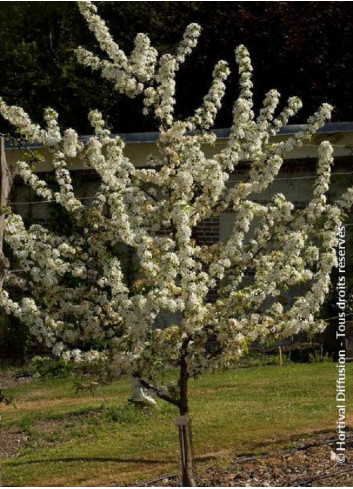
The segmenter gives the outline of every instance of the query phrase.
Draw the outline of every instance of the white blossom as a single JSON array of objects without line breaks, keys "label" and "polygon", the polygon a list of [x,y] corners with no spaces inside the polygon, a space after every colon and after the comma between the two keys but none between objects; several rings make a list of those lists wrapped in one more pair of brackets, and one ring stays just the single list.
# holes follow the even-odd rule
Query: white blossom
[{"label": "white blossom", "polygon": [[[56,180],[53,189],[37,175],[26,161],[17,162],[18,171],[24,181],[42,198],[56,201],[73,220],[75,231],[69,236],[52,232],[40,225],[26,227],[21,217],[12,212],[6,215],[6,241],[23,274],[20,279],[6,277],[0,296],[0,306],[29,324],[33,333],[46,341],[56,355],[79,362],[106,360],[117,373],[136,372],[156,380],[161,365],[177,367],[183,352],[191,375],[237,357],[251,342],[323,328],[318,316],[329,287],[331,270],[336,264],[337,229],[353,202],[353,189],[348,188],[337,201],[329,204],[327,200],[333,156],[331,143],[321,142],[318,152],[318,165],[312,200],[305,209],[299,210],[282,194],[275,194],[267,205],[257,202],[256,197],[267,189],[278,175],[287,153],[303,145],[329,119],[332,107],[325,103],[294,136],[278,141],[272,138],[302,106],[299,98],[291,97],[283,110],[276,116],[280,95],[276,90],[269,91],[259,112],[255,114],[253,103],[252,65],[247,49],[240,45],[236,51],[240,80],[239,96],[233,107],[233,122],[225,149],[210,156],[209,147],[215,145],[216,137],[212,129],[219,110],[230,68],[224,60],[216,64],[211,85],[199,108],[187,118],[178,120],[175,113],[177,71],[195,46],[200,33],[199,25],[191,24],[174,52],[159,55],[146,34],[138,33],[131,55],[127,55],[112,38],[106,25],[91,2],[80,2],[80,9],[107,59],[80,48],[76,54],[82,64],[100,72],[118,92],[130,97],[143,96],[143,113],[153,115],[159,128],[158,153],[147,159],[145,167],[135,167],[128,157],[121,137],[111,135],[99,110],[90,111],[89,118],[94,134],[84,146],[73,129],[60,130],[57,112],[46,109],[44,127],[34,124],[24,110],[0,100],[0,113],[29,142],[38,141],[50,152]],[[227,241],[208,245],[197,243],[193,232],[203,219],[216,218],[225,211],[234,213],[234,224]],[[70,161],[74,157],[97,172],[101,183],[90,205],[77,199],[70,171]],[[240,161],[250,166],[246,181],[234,180],[233,171]],[[279,298],[291,287],[296,290],[304,284],[306,288],[291,302],[283,305]],[[175,323],[163,329],[156,327],[160,314],[175,314]],[[132,279],[126,272],[125,262],[132,257],[139,273]],[[22,300],[14,301],[9,293],[10,285],[21,290]],[[217,356],[209,354],[210,341],[217,344]],[[213,302],[208,299],[216,286],[218,294]],[[130,252],[130,258],[125,258],[121,248]]]}]

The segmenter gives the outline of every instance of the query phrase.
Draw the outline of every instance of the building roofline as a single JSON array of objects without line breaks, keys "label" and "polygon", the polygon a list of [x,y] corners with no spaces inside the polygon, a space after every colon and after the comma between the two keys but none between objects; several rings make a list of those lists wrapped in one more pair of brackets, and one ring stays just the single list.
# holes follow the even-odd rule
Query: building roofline
[{"label": "building roofline", "polygon": [[[125,141],[126,144],[151,144],[156,142],[159,136],[159,132],[138,132],[134,133],[124,133],[120,134],[121,138]],[[331,123],[327,123],[315,133],[319,135],[326,135],[344,133],[353,133],[353,122],[335,122]],[[305,124],[293,124],[282,127],[276,136],[288,136],[296,134],[305,127]],[[212,132],[216,134],[218,140],[224,140],[228,138],[230,134],[230,128],[225,128],[223,129],[213,129]],[[43,147],[42,143],[32,143],[26,146],[34,149]],[[6,141],[5,149],[12,150],[18,149],[17,147]],[[84,135],[79,137],[82,142],[87,142],[91,135]]]}]

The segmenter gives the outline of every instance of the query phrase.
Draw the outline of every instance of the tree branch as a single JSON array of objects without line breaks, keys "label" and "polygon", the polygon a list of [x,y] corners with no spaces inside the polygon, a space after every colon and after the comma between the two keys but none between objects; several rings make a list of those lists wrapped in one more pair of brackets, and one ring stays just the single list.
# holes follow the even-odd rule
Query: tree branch
[{"label": "tree branch", "polygon": [[0,187],[0,290],[2,287],[3,281],[5,277],[7,269],[9,268],[9,261],[4,254],[3,250],[3,246],[5,229],[5,220],[4,211],[8,204],[8,200],[10,192],[13,179],[13,174],[8,164],[6,159],[5,146],[5,139],[2,135],[0,138],[0,174],[1,178]]},{"label": "tree branch", "polygon": [[151,384],[143,379],[138,375],[134,375],[138,380],[143,387],[154,392],[159,398],[179,408],[180,406],[180,400],[176,399],[175,399],[167,394],[166,394],[157,387]]}]

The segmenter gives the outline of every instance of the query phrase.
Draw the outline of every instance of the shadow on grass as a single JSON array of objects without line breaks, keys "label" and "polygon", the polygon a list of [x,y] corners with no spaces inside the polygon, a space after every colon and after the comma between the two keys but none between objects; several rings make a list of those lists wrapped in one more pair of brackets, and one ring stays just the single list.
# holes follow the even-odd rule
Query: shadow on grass
[{"label": "shadow on grass", "polygon": [[112,458],[110,457],[68,457],[66,458],[61,458],[43,459],[24,461],[18,461],[20,460],[13,461],[9,461],[8,464],[13,465],[28,465],[45,463],[68,462],[106,462],[129,463],[156,464],[163,464],[169,462],[165,460],[137,459]]},{"label": "shadow on grass", "polygon": [[[166,459],[162,460],[156,459],[126,458],[98,457],[67,457],[65,458],[61,458],[43,459],[23,461],[18,460],[8,461],[7,464],[10,465],[14,465],[18,466],[23,465],[29,465],[45,463],[68,462],[66,463],[75,462],[108,462],[140,464],[152,465],[161,464],[169,464],[175,462],[175,459],[171,460]],[[217,458],[217,455],[203,456],[201,455],[200,457],[196,457],[194,461],[210,461]]]}]

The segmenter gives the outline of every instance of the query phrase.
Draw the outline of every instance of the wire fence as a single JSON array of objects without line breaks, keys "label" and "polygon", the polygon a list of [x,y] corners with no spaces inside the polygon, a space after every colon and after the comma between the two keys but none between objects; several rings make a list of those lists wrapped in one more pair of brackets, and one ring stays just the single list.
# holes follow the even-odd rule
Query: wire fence
[{"label": "wire fence", "polygon": [[[9,205],[31,205],[51,203],[56,203],[58,202],[54,199],[50,200],[26,201],[17,201],[9,202]],[[308,179],[312,180],[317,179],[317,175],[311,175],[307,176],[303,176],[285,177],[275,178],[273,182],[279,181],[283,181],[304,180]],[[333,172],[330,176],[342,176],[353,175],[353,172]],[[90,200],[94,200],[96,196],[87,196],[85,197],[76,197],[76,199],[81,201]]]}]

